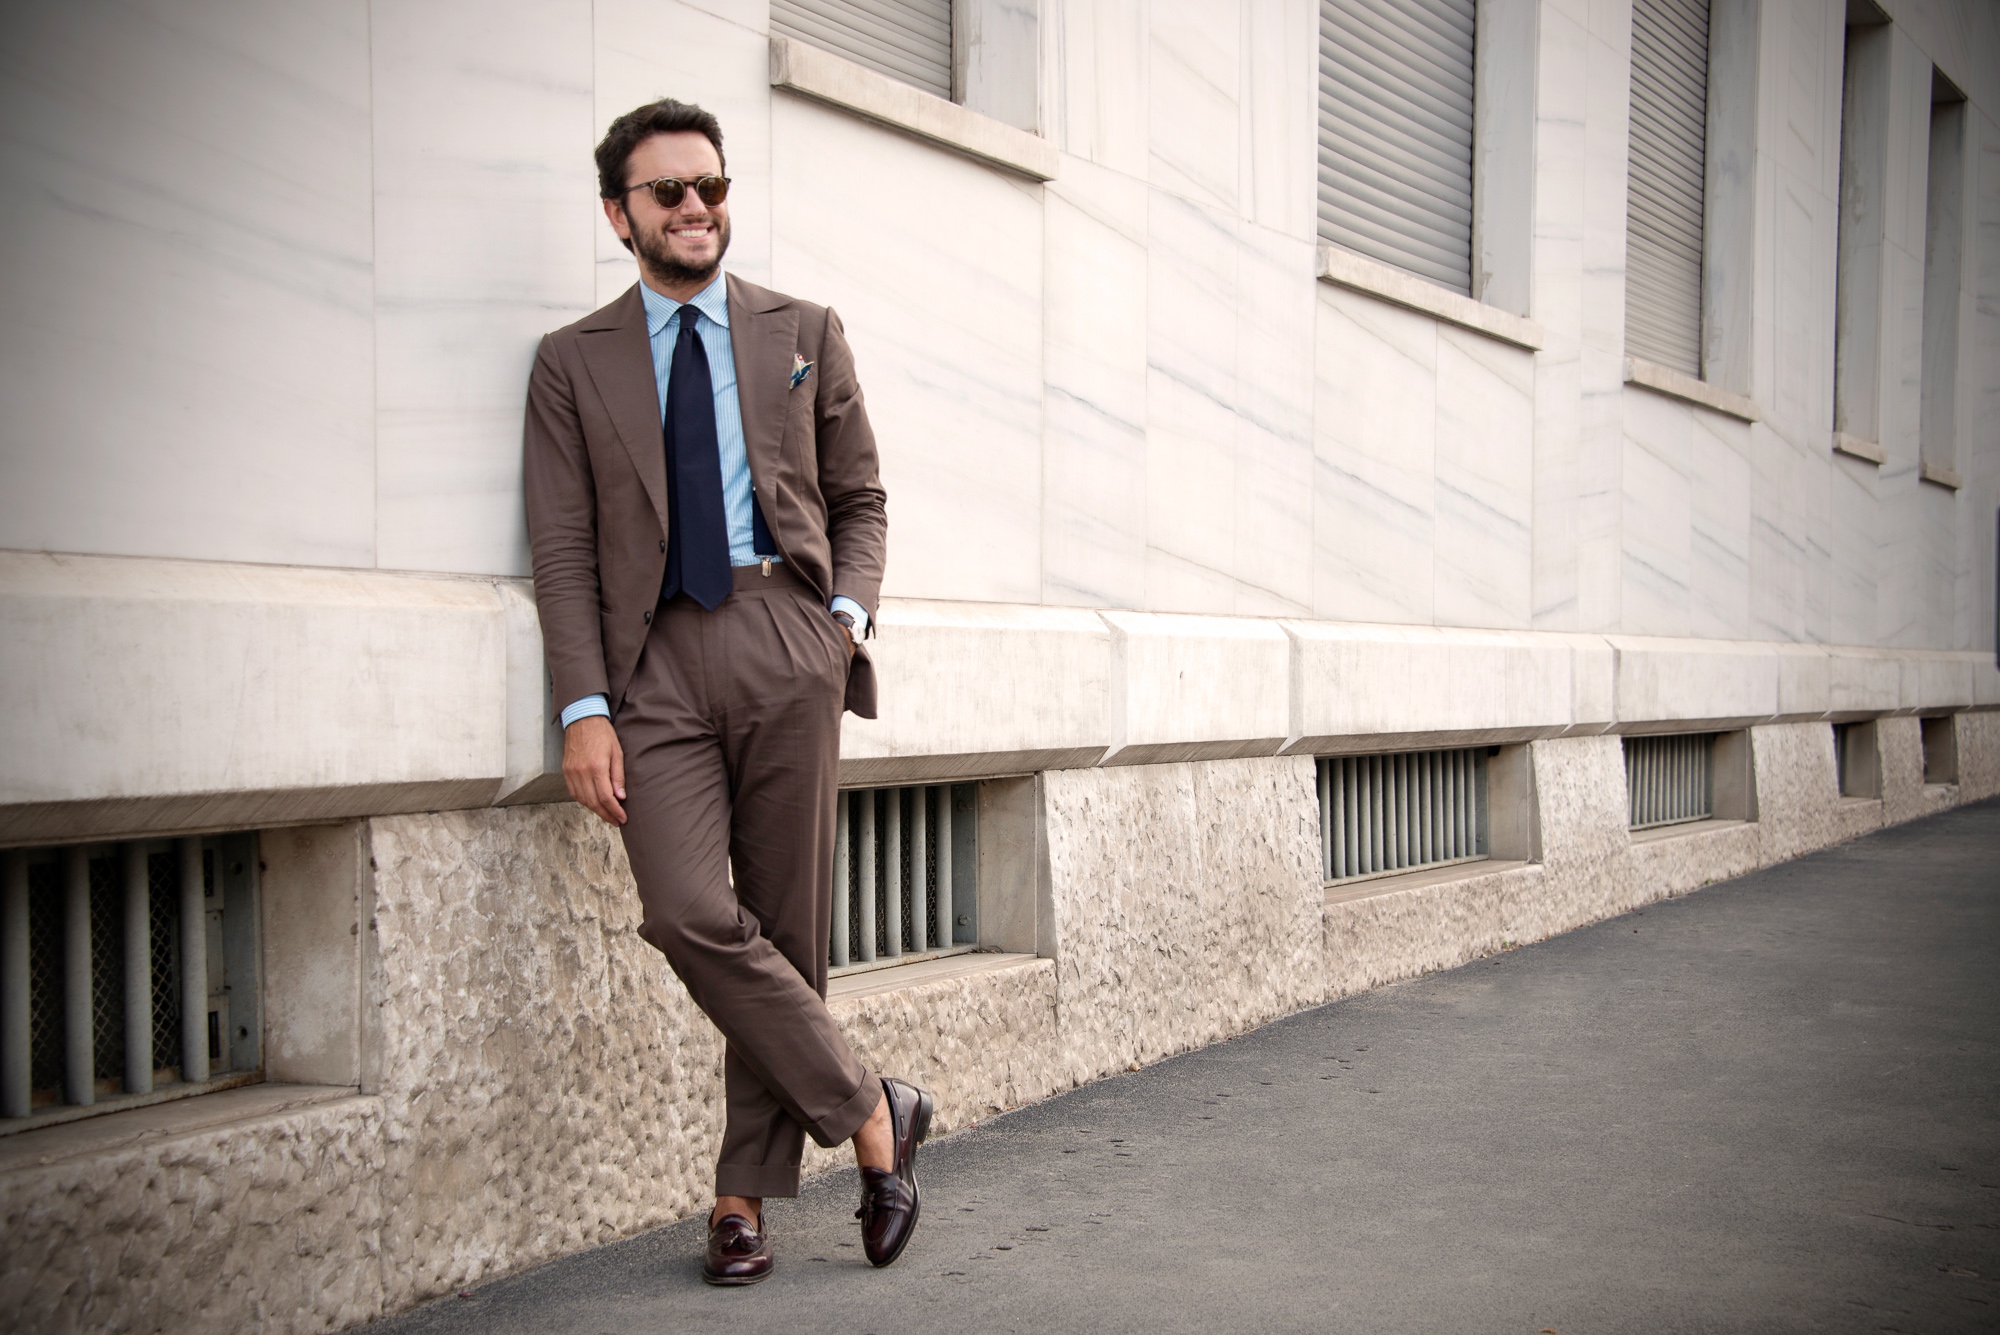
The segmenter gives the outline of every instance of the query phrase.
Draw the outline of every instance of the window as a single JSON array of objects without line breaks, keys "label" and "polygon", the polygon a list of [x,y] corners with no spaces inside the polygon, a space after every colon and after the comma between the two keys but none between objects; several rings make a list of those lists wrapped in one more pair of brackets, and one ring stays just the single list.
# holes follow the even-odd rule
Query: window
[{"label": "window", "polygon": [[1321,0],[1318,111],[1318,214],[1320,239],[1394,266],[1464,295],[1472,292],[1475,0]]},{"label": "window", "polygon": [[834,972],[855,971],[972,950],[978,940],[977,895],[976,784],[876,788],[842,792],[838,797],[829,965]]},{"label": "window", "polygon": [[1940,72],[1933,70],[1930,116],[1924,259],[1920,449],[1925,478],[1957,487],[1957,367],[1959,362],[1961,279],[1964,243],[1964,151],[1966,108],[1965,96]]},{"label": "window", "polygon": [[1868,0],[1849,0],[1844,47],[1837,254],[1834,425],[1841,452],[1879,464],[1883,462],[1879,396],[1886,217],[1883,198],[1887,171],[1887,134],[1891,51],[1888,18]]},{"label": "window", "polygon": [[1958,760],[1954,715],[1944,715],[1920,719],[1920,734],[1924,785],[1949,785],[1958,783]]},{"label": "window", "polygon": [[1876,724],[1872,721],[1833,724],[1833,732],[1838,792],[1842,797],[1868,799],[1880,797],[1880,769],[1878,757]]},{"label": "window", "polygon": [[1626,737],[1624,747],[1628,789],[1628,825],[1634,831],[1710,819],[1715,815],[1715,734]]},{"label": "window", "polygon": [[11,851],[5,854],[4,896],[0,896],[0,1116],[16,1120],[14,1129],[252,1080],[262,1064],[255,836],[236,835]]},{"label": "window", "polygon": [[1328,758],[1317,760],[1324,876],[1327,881],[1356,879],[1488,857],[1487,802],[1487,751],[1484,747]]},{"label": "window", "polygon": [[1709,6],[1707,0],[1635,0],[1633,14],[1627,250],[1626,348],[1630,355],[1700,378],[1702,374],[1701,320],[1708,87]]},{"label": "window", "polygon": [[771,0],[771,29],[778,35],[795,38],[947,100],[953,98],[953,33],[952,0]]}]

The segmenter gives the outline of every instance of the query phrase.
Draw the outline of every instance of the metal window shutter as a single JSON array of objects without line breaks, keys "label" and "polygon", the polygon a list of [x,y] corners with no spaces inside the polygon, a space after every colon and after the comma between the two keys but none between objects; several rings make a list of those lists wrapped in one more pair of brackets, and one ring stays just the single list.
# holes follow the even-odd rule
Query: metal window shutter
[{"label": "metal window shutter", "polygon": [[1635,0],[1633,19],[1628,209],[1626,344],[1629,354],[1697,376],[1701,375],[1700,343],[1709,0]]},{"label": "metal window shutter", "polygon": [[1472,210],[1473,67],[1476,0],[1320,0],[1318,210],[1320,239],[1395,266],[1461,293],[1470,293]]},{"label": "metal window shutter", "polygon": [[772,32],[825,49],[873,70],[949,100],[952,95],[951,64],[952,45],[951,0],[771,0]]}]

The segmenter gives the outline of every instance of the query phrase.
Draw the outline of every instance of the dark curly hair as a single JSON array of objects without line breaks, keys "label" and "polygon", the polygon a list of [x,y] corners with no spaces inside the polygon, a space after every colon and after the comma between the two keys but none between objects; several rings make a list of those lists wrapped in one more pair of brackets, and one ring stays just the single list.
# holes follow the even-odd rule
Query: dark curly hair
[{"label": "dark curly hair", "polygon": [[699,131],[714,146],[724,171],[726,167],[722,132],[717,117],[701,107],[669,98],[663,98],[628,112],[614,120],[594,152],[601,196],[606,199],[623,199],[625,185],[624,173],[631,154],[641,143],[655,135]]}]

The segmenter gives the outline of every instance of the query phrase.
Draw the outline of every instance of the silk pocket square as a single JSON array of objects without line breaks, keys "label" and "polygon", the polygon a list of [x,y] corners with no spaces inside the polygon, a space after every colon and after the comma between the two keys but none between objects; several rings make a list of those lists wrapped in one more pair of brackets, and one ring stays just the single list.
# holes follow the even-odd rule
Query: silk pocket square
[{"label": "silk pocket square", "polygon": [[814,363],[805,361],[801,355],[795,353],[794,363],[790,375],[790,387],[796,389],[806,378],[813,368]]}]

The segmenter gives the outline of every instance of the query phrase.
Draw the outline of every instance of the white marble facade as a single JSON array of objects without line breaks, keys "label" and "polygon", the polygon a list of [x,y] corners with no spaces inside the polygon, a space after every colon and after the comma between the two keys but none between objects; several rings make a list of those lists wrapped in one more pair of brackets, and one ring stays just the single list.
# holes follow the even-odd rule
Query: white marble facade
[{"label": "white marble facade", "polygon": [[[2000,359],[2000,131],[1994,121],[2000,30],[1989,5],[1896,3],[1881,285],[1880,468],[1830,452],[1844,10],[1832,0],[1765,0],[1757,12],[1752,237],[1721,253],[1752,328],[1728,331],[1762,420],[1752,423],[1624,384],[1623,307],[1630,11],[1620,0],[1543,0],[1534,32],[1532,145],[1507,160],[1533,164],[1526,312],[1546,334],[1531,351],[1315,278],[1316,7],[1307,0],[1041,0],[1040,132],[1062,153],[1055,181],[1039,183],[768,85],[768,6],[755,0],[612,0],[472,6],[465,0],[335,0],[273,8],[166,0],[137,9],[41,3],[18,8],[0,83],[8,124],[0,377],[8,405],[0,464],[0,548],[495,575],[526,571],[518,476],[522,383],[537,335],[617,296],[635,276],[596,204],[589,149],[611,116],[664,92],[703,101],[723,117],[732,178],[735,271],[838,308],[853,341],[882,448],[893,526],[887,592],[903,598],[1419,625],[1968,649],[1992,643]],[[1959,492],[1918,478],[1924,124],[1932,62],[1970,94]]]}]

